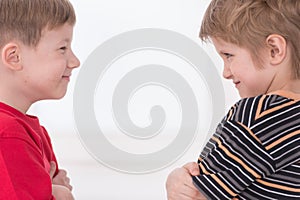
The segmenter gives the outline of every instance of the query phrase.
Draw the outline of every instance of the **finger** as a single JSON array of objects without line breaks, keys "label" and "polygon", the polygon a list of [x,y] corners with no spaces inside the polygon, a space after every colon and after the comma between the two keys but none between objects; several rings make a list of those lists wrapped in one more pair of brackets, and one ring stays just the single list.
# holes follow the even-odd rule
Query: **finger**
[{"label": "finger", "polygon": [[50,164],[50,169],[49,173],[51,180],[53,178],[56,170],[56,163],[53,161],[51,161]]},{"label": "finger", "polygon": [[73,188],[69,183],[68,183],[65,183],[64,186],[67,187],[71,192]]},{"label": "finger", "polygon": [[65,181],[66,184],[69,184],[70,182],[70,178],[68,177],[66,177],[64,181]]},{"label": "finger", "polygon": [[[197,188],[194,186],[193,181],[191,175],[188,171],[188,170],[183,167],[182,168],[178,168],[172,171],[172,172],[168,177],[166,184],[166,186],[168,197],[169,200],[194,200],[205,199]],[[186,164],[188,165],[184,167],[188,167],[193,165],[195,164]]]},{"label": "finger", "polygon": [[71,192],[73,188],[70,184],[70,178],[66,176],[63,181],[65,186],[66,186]]},{"label": "finger", "polygon": [[72,186],[70,184],[70,179],[67,175],[67,171],[66,171],[62,169],[60,169],[57,175],[52,179],[52,183],[59,185],[62,185],[66,187],[70,190],[72,190]]},{"label": "finger", "polygon": [[67,175],[67,172],[65,170],[61,170],[61,174],[63,178],[64,176],[63,180],[64,184],[68,189],[72,191],[72,187],[73,188],[70,184],[70,179]]},{"label": "finger", "polygon": [[73,188],[71,185],[68,185],[68,188],[71,192]]},{"label": "finger", "polygon": [[67,175],[67,171],[63,169],[60,169],[58,173],[59,176],[65,177]]},{"label": "finger", "polygon": [[52,187],[52,194],[56,199],[60,200],[64,199],[65,200],[74,200],[74,196],[72,194],[69,189],[64,186],[61,185],[57,185],[53,184]]},{"label": "finger", "polygon": [[71,192],[73,188],[70,184],[70,178],[68,177],[67,176],[64,180],[64,184]]},{"label": "finger", "polygon": [[195,162],[190,162],[186,164],[182,167],[185,169],[191,174],[189,175],[195,176],[200,175],[199,165]]}]

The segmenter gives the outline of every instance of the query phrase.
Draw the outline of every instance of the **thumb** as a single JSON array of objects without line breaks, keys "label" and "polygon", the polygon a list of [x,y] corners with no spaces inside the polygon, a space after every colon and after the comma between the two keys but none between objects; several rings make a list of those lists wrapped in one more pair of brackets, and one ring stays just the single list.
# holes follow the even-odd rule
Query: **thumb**
[{"label": "thumb", "polygon": [[51,161],[50,164],[50,169],[49,173],[51,180],[53,178],[56,170],[56,163],[53,161]]},{"label": "thumb", "polygon": [[196,176],[200,174],[200,172],[198,164],[195,162],[191,162],[186,164],[182,167],[185,168],[192,176]]}]

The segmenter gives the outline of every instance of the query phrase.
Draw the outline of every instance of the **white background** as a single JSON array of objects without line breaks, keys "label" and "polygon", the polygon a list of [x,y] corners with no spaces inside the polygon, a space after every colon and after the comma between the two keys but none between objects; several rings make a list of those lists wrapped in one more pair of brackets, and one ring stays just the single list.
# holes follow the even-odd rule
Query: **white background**
[{"label": "white background", "polygon": [[[67,169],[73,186],[76,199],[83,200],[116,200],[120,199],[141,200],[161,200],[166,199],[165,188],[165,181],[168,174],[173,169],[190,161],[196,161],[202,147],[204,138],[203,134],[196,137],[194,142],[181,158],[171,165],[157,172],[146,174],[135,175],[123,173],[107,168],[91,156],[84,147],[76,130],[75,123],[73,119],[73,92],[77,74],[81,69],[77,69],[72,76],[68,91],[66,95],[62,100],[54,101],[45,101],[37,103],[30,110],[31,113],[39,116],[42,124],[45,125],[52,139],[53,145],[61,167]],[[76,11],[77,17],[77,23],[74,30],[73,49],[83,64],[88,56],[94,49],[105,41],[114,36],[127,31],[143,28],[158,28],[171,30],[183,34],[198,43],[208,54],[211,58],[219,72],[220,78],[222,73],[222,63],[220,59],[214,51],[213,45],[203,45],[198,37],[198,34],[202,16],[209,2],[208,0],[91,0],[71,0]],[[223,81],[226,97],[226,110],[233,103],[238,100],[238,96],[230,81]],[[204,116],[210,112],[210,107],[207,108],[203,107]],[[179,109],[171,109],[168,111],[175,112],[175,117]],[[121,140],[120,145],[127,146]],[[137,115],[143,116],[143,113],[137,113]],[[199,85],[193,85],[194,89]],[[164,98],[169,98],[167,94]],[[202,127],[205,131],[207,127]],[[134,118],[135,113],[131,114]],[[207,95],[205,92],[201,95]],[[174,124],[175,129],[178,126]],[[210,123],[209,119],[206,124]],[[102,123],[106,123],[103,119]]]}]

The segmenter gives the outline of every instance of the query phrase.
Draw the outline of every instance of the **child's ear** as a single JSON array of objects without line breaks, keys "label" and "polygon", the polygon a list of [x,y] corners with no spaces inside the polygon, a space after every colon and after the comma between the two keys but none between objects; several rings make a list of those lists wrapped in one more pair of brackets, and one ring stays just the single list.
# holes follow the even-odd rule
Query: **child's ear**
[{"label": "child's ear", "polygon": [[20,48],[18,44],[16,43],[10,42],[12,43],[7,43],[2,49],[2,61],[6,67],[7,66],[10,69],[16,71],[18,71],[22,69],[22,67],[20,55]]},{"label": "child's ear", "polygon": [[268,49],[270,61],[270,63],[275,65],[279,64],[285,59],[287,52],[287,47],[286,40],[283,36],[276,34],[272,34],[267,37],[266,42]]}]

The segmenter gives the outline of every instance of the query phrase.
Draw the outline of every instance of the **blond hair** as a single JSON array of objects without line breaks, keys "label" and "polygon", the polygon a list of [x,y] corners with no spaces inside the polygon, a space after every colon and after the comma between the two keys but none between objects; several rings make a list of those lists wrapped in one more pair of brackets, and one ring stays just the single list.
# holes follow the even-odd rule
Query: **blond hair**
[{"label": "blond hair", "polygon": [[250,52],[254,61],[256,60],[260,63],[262,63],[262,59],[260,55],[260,50],[266,47],[265,39],[272,34],[278,34],[284,37],[291,52],[292,65],[294,72],[294,78],[300,78],[300,7],[300,0],[212,0],[204,15],[199,36],[203,41],[207,41],[211,37],[216,37],[226,41],[248,49]]},{"label": "blond hair", "polygon": [[66,23],[73,25],[75,24],[76,18],[74,10],[71,4],[68,0],[0,0],[0,47],[10,40],[18,40],[29,46],[36,46],[41,38],[42,32],[45,28],[51,30],[60,26]]}]

